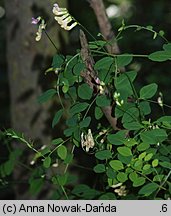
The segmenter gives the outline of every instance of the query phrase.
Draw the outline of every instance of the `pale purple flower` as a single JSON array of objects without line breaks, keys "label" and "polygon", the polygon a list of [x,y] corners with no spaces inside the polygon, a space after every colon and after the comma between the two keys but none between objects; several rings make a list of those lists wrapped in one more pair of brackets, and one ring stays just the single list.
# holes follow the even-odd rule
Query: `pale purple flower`
[{"label": "pale purple flower", "polygon": [[32,22],[31,23],[35,25],[36,25],[40,22],[41,18],[40,16],[36,18],[32,17]]},{"label": "pale purple flower", "polygon": [[99,78],[97,77],[95,80],[96,84],[100,84],[100,82],[101,82]]},{"label": "pale purple flower", "polygon": [[37,41],[41,41],[39,40],[41,39],[43,30],[45,30],[46,26],[44,19],[43,20],[40,16],[36,18],[32,17],[32,22],[31,23],[35,25],[39,24],[38,27],[38,31],[36,32],[36,36],[35,40]]}]

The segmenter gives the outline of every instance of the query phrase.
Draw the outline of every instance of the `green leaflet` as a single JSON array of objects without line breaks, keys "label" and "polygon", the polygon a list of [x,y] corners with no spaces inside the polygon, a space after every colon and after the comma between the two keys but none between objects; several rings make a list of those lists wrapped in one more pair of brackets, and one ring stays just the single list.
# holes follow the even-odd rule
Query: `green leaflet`
[{"label": "green leaflet", "polygon": [[117,56],[116,60],[118,68],[119,67],[124,67],[131,63],[131,62],[133,59],[133,58],[132,54],[123,54],[118,56]]},{"label": "green leaflet", "polygon": [[140,189],[138,193],[141,195],[148,196],[158,189],[159,185],[158,187],[158,184],[154,183],[149,183],[147,184]]},{"label": "green leaflet", "polygon": [[37,99],[39,103],[43,103],[49,100],[50,99],[57,93],[55,89],[50,89],[48,90],[38,97],[38,99]]},{"label": "green leaflet", "polygon": [[127,156],[125,157],[132,156],[132,153],[130,148],[126,147],[118,147],[117,150],[122,156]]},{"label": "green leaflet", "polygon": [[30,186],[29,190],[32,195],[35,195],[39,193],[40,192],[42,188],[44,183],[44,179],[42,178],[36,178],[38,179],[33,179],[29,182],[30,184]]},{"label": "green leaflet", "polygon": [[95,173],[101,173],[105,172],[105,165],[103,164],[97,164],[93,169]]},{"label": "green leaflet", "polygon": [[44,161],[43,160],[43,165],[45,168],[49,168],[51,164],[51,158],[50,157],[46,157]]},{"label": "green leaflet", "polygon": [[70,109],[70,113],[73,115],[74,115],[81,112],[85,110],[89,105],[89,104],[85,102],[83,103],[77,103],[73,105]]},{"label": "green leaflet", "polygon": [[88,128],[90,124],[91,120],[91,117],[87,117],[79,123],[81,129],[82,128]]},{"label": "green leaflet", "polygon": [[119,171],[117,170],[122,170],[124,167],[122,162],[118,160],[113,160],[109,162],[110,165],[114,170]]},{"label": "green leaflet", "polygon": [[167,139],[167,134],[165,130],[163,129],[155,129],[147,131],[141,133],[140,136],[142,141],[147,144],[156,144],[162,142]]},{"label": "green leaflet", "polygon": [[102,95],[100,97],[99,95],[96,99],[96,103],[99,107],[103,107],[111,105],[110,104],[110,100],[106,97],[108,96]]},{"label": "green leaflet", "polygon": [[122,145],[126,140],[126,135],[127,131],[125,130],[121,131],[120,131],[115,134],[109,134],[107,137],[107,138],[109,142],[110,143],[114,145]]},{"label": "green leaflet", "polygon": [[80,76],[81,72],[85,69],[85,64],[83,63],[78,63],[74,66],[73,71],[73,73],[78,76]]},{"label": "green leaflet", "polygon": [[63,160],[65,160],[65,159],[67,155],[67,148],[63,145],[59,146],[59,148],[57,149],[57,153],[59,157]]},{"label": "green leaflet", "polygon": [[103,113],[100,107],[96,106],[95,109],[95,117],[98,121],[101,117],[102,119]]},{"label": "green leaflet", "polygon": [[149,99],[153,97],[156,93],[158,87],[156,83],[152,83],[152,84],[147,85],[141,88],[140,93],[140,98],[143,99]]},{"label": "green leaflet", "polygon": [[63,55],[59,55],[58,54],[54,55],[52,63],[52,67],[55,69],[56,68],[60,68],[64,62],[65,61],[65,57]]},{"label": "green leaflet", "polygon": [[88,86],[89,85],[85,83],[85,84],[80,85],[78,88],[78,96],[82,99],[86,100],[90,100],[92,96],[93,90]]},{"label": "green leaflet", "polygon": [[53,139],[51,143],[54,145],[58,145],[63,142],[63,139],[61,138],[56,138],[58,139]]},{"label": "green leaflet", "polygon": [[112,153],[108,150],[104,150],[96,152],[95,157],[100,160],[104,160],[109,159],[112,157]]},{"label": "green leaflet", "polygon": [[97,70],[107,69],[108,70],[110,68],[111,64],[115,63],[114,62],[114,58],[110,57],[105,57],[101,59],[95,63],[94,69]]},{"label": "green leaflet", "polygon": [[126,173],[122,172],[119,172],[117,175],[117,180],[122,183],[125,183],[123,182],[127,181],[128,178]]},{"label": "green leaflet", "polygon": [[63,109],[61,109],[57,112],[56,113],[54,117],[52,123],[52,128],[54,128],[57,123],[58,125],[58,123],[60,120],[64,112]]}]

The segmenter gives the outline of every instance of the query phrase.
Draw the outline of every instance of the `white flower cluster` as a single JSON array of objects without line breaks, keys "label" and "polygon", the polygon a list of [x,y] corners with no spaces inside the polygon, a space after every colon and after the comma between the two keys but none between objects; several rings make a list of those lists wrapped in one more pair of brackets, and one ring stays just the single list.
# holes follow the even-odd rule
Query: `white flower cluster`
[{"label": "white flower cluster", "polygon": [[[75,27],[78,24],[74,19],[69,13],[67,9],[65,8],[60,8],[56,2],[53,6],[53,11],[52,9],[54,16],[55,14],[55,19],[61,27],[68,31]],[[31,23],[35,25],[39,24],[37,34],[36,32],[36,36],[35,40],[37,41],[41,41],[39,40],[41,39],[43,30],[45,30],[46,26],[44,19],[43,20],[40,16],[36,18],[33,17]]]},{"label": "white flower cluster", "polygon": [[88,129],[88,134],[84,134],[82,131],[81,138],[81,144],[82,148],[86,147],[86,152],[89,152],[89,149],[94,147],[95,144],[94,141],[92,134],[91,129]]},{"label": "white flower cluster", "polygon": [[41,41],[39,40],[41,39],[43,30],[45,30],[46,26],[44,19],[43,20],[40,16],[36,18],[32,18],[32,22],[31,23],[35,25],[37,25],[40,21],[40,23],[38,27],[38,31],[37,31],[35,40],[37,41]]},{"label": "white flower cluster", "polygon": [[[110,186],[115,189],[114,192],[118,194],[120,196],[126,196],[127,194],[126,186],[122,185],[122,183],[119,183],[115,185]],[[119,187],[121,188],[116,188]]]},{"label": "white flower cluster", "polygon": [[120,93],[115,92],[113,96],[117,105],[120,106],[121,106],[125,103],[124,102],[123,100],[120,100]]},{"label": "white flower cluster", "polygon": [[159,105],[159,106],[163,107],[163,96],[161,92],[160,91],[158,99],[157,100],[157,101]]},{"label": "white flower cluster", "polygon": [[73,17],[71,16],[66,8],[60,8],[58,4],[56,2],[53,6],[53,12],[55,16],[54,19],[55,17],[55,19],[61,27],[68,31],[75,27],[78,23],[74,20],[73,21]]},{"label": "white flower cluster", "polygon": [[105,83],[102,81],[101,80],[99,88],[100,92],[100,94],[104,94],[105,92]]}]

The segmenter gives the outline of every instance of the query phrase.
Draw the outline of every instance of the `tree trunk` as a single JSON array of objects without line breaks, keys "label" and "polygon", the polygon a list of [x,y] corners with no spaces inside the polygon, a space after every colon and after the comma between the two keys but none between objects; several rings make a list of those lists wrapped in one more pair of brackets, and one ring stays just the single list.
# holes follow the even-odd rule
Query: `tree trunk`
[{"label": "tree trunk", "polygon": [[[37,140],[40,146],[49,143],[51,137],[45,133],[45,124],[49,116],[48,109],[51,103],[41,106],[37,101],[37,97],[41,94],[42,90],[41,81],[47,79],[44,75],[45,70],[50,66],[51,57],[56,51],[55,49],[44,34],[40,42],[35,42],[35,35],[37,30],[37,26],[31,25],[31,18],[41,16],[47,20],[47,30],[53,41],[58,42],[57,47],[60,48],[60,37],[66,39],[66,35],[61,36],[60,27],[58,30],[58,25],[54,20],[52,10],[54,0],[49,1],[35,0],[6,0],[5,3],[6,8],[7,30],[7,51],[8,73],[10,90],[11,122],[11,127],[16,131],[24,133],[25,136],[33,140]],[[14,174],[15,179],[22,178],[23,174],[22,170],[17,170]],[[61,0],[57,2],[62,6],[66,7],[66,0]],[[27,147],[22,144],[14,144],[15,147],[24,149]],[[18,195],[19,195],[19,189],[15,188]],[[28,154],[26,158],[30,158]],[[21,199],[21,196],[16,197]]]}]

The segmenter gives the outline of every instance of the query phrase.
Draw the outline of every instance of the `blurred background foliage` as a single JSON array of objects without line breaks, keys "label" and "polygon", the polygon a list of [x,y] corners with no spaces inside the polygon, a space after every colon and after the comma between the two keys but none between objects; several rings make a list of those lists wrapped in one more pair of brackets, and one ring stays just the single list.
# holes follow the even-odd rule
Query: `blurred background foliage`
[{"label": "blurred background foliage", "polygon": [[[145,26],[149,25],[153,26],[156,31],[164,30],[166,38],[171,41],[171,0],[150,0],[152,1],[144,0],[104,0],[108,15],[112,24],[113,29],[117,35],[117,30],[121,25],[123,18],[126,25],[136,24],[138,25]],[[7,43],[6,35],[6,31],[8,27],[6,20],[5,7],[5,0],[0,0],[0,105],[0,128],[2,129],[11,127],[10,104],[8,73],[7,63],[9,64],[7,57],[7,51],[6,47]],[[148,61],[145,59],[136,58],[133,64],[130,65],[130,69],[137,69],[139,74],[137,87],[140,87],[144,84],[155,82],[158,84],[160,89],[164,96],[164,102],[170,105],[171,103],[170,91],[171,81],[170,77],[171,75],[171,62],[157,63]],[[142,30],[135,33],[135,29],[128,29],[122,34],[122,38],[118,42],[122,53],[147,54],[156,50],[160,50],[164,42],[161,38],[153,39],[153,35],[149,32]],[[87,0],[68,0],[67,2],[70,13],[82,24],[96,37],[99,31],[96,18]],[[75,49],[79,49],[79,28],[74,28],[67,36],[62,33],[60,36],[60,53],[69,54],[75,53]],[[1,145],[0,150],[0,156],[1,158],[6,156],[6,150],[5,145]],[[42,85],[44,90],[46,87],[43,82],[47,83],[47,77],[44,76],[44,71],[42,71]],[[49,59],[43,69],[50,67],[50,61]],[[57,22],[52,22],[51,25],[57,25]],[[0,200],[4,195],[0,192]],[[50,59],[53,55],[53,53],[47,57]],[[6,199],[8,196],[8,192],[6,190]],[[53,78],[48,78],[51,83]],[[1,144],[4,144],[4,140],[1,140]],[[68,41],[66,43],[66,37],[68,37]],[[39,46],[36,42],[34,46]],[[160,111],[156,107],[156,112]],[[47,131],[51,131],[50,127]],[[13,10],[11,7],[9,10]],[[9,194],[11,197],[11,192]],[[15,194],[13,194],[14,198]]]}]

